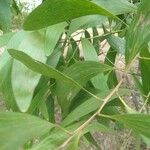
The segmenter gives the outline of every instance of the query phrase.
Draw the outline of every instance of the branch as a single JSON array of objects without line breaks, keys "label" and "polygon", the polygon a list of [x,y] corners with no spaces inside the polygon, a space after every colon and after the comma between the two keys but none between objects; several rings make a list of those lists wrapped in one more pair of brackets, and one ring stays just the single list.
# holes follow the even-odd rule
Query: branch
[{"label": "branch", "polygon": [[74,137],[74,136],[83,130],[97,115],[99,115],[106,104],[110,99],[118,90],[123,81],[123,77],[118,84],[106,98],[105,97],[102,104],[96,112],[85,122],[78,128],[73,132],[73,135],[68,138],[58,149],[59,150],[63,149],[65,146],[66,148],[66,146]]},{"label": "branch", "polygon": [[[59,145],[61,146],[57,149],[60,150],[64,149],[67,145],[74,137],[75,136],[83,130],[98,114],[99,116],[102,110],[113,95],[118,91],[120,87],[123,82],[125,76],[128,72],[129,71],[131,66],[132,66],[132,64],[137,57],[139,55],[135,56],[133,60],[128,64],[127,65],[124,71],[124,74],[123,74],[121,79],[114,89],[110,92],[110,94],[103,99],[103,102],[97,111],[85,122],[78,128],[74,131],[72,135],[61,145]],[[95,97],[95,95],[93,94],[91,95],[97,99],[98,98],[100,97]],[[90,92],[89,94],[91,94]]]}]

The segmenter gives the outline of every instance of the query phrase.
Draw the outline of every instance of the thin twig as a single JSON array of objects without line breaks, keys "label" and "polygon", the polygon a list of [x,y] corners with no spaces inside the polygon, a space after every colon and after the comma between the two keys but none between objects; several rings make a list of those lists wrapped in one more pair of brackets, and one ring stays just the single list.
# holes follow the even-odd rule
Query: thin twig
[{"label": "thin twig", "polygon": [[[125,69],[124,74],[121,79],[117,85],[110,93],[110,94],[107,95],[103,100],[103,102],[97,111],[85,122],[73,132],[73,135],[72,135],[61,145],[60,146],[57,150],[59,150],[64,149],[67,145],[74,137],[75,136],[83,130],[98,114],[99,116],[102,110],[108,102],[113,95],[118,91],[122,83],[123,83],[124,77],[128,72],[129,71],[132,64],[137,57],[136,55],[135,58],[128,64],[127,65]],[[96,98],[96,96],[99,100],[99,97],[98,97],[95,95],[91,93],[87,90],[85,88],[86,92],[90,93],[88,94],[92,94],[92,96]]]},{"label": "thin twig", "polygon": [[84,129],[97,115],[99,115],[106,104],[110,99],[118,90],[123,81],[123,79],[121,79],[117,86],[113,89],[111,93],[105,98],[104,99],[102,104],[98,110],[84,123],[72,133],[74,134],[68,138],[58,149],[59,150],[63,149],[73,138],[73,137]]},{"label": "thin twig", "polygon": [[[117,33],[122,32],[122,30],[116,30],[118,31],[114,31],[101,35],[99,35],[88,38],[86,39],[90,39],[99,38],[111,35]],[[79,42],[82,40],[76,40],[74,41],[70,42],[72,41],[68,42],[69,43],[67,44],[72,43],[76,42],[74,43]],[[59,41],[62,43],[65,41],[63,40]]]}]

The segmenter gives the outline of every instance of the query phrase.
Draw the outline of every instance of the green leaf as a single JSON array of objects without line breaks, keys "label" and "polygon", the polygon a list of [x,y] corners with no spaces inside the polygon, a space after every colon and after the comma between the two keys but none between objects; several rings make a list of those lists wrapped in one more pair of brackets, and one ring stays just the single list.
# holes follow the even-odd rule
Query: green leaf
[{"label": "green leaf", "polygon": [[[98,56],[94,47],[91,42],[87,39],[81,39],[81,42],[83,50],[84,59],[88,61],[95,61],[99,62],[99,60]],[[95,88],[102,90],[100,91],[108,90],[107,81],[107,74],[105,77],[104,74],[100,74],[90,80],[92,81],[92,82]]]},{"label": "green leaf", "polygon": [[126,0],[92,0],[94,3],[104,8],[110,12],[116,15],[127,13],[136,11],[136,6]]},{"label": "green leaf", "polygon": [[[90,142],[93,143],[91,142],[96,142],[92,136],[93,135],[87,133],[102,132],[102,133],[109,132],[113,132],[115,131],[110,128],[106,126],[95,121],[91,123],[85,127],[82,133],[83,134],[79,133],[79,135],[73,139],[74,141],[72,142],[71,143],[71,144],[74,142],[74,144],[77,144],[73,146],[78,146],[79,139],[78,138],[77,140],[76,138],[79,136],[86,135],[88,135],[88,137],[90,141],[90,139],[94,141]],[[101,148],[95,143],[95,147],[96,145],[99,150]],[[73,150],[71,149],[72,147],[71,146],[73,145],[70,146],[69,144],[70,148],[70,150]],[[77,150],[77,148],[73,148],[76,150]],[[78,141],[76,141],[75,141],[75,138],[76,140]],[[90,137],[89,135],[90,135],[91,135]]]},{"label": "green leaf", "polygon": [[[23,111],[27,111],[28,108],[30,103],[33,96],[33,93],[38,82],[40,78],[40,76],[29,69],[22,64],[15,60],[13,64],[12,75],[12,81],[13,91],[12,91],[14,94],[17,102],[22,112]],[[20,49],[20,50],[25,52],[34,58],[43,62],[47,61],[44,53],[45,45],[46,40],[48,42],[47,38],[49,38],[49,42],[52,49],[52,47],[54,48],[56,44],[57,41],[53,42],[55,41],[51,38],[53,37],[46,37],[45,32],[45,30],[41,30],[39,31],[31,32],[21,31],[17,32],[10,40],[7,45],[7,49],[12,48]],[[53,34],[54,34],[59,31],[56,30],[53,30]],[[50,29],[54,29],[55,28],[54,26]],[[47,50],[48,51],[49,50],[48,47],[50,48],[48,45]],[[53,58],[52,60],[49,60],[54,62]],[[57,27],[60,26],[60,25],[57,25]],[[60,24],[62,25],[61,26],[65,24]],[[17,77],[16,75],[17,73]]]},{"label": "green leaf", "polygon": [[[65,69],[64,69],[63,73],[68,76],[74,80],[79,84],[83,86],[85,86],[85,85],[89,80],[97,75],[106,71],[112,70],[112,68],[104,64],[97,62],[89,61],[85,61],[83,62],[78,62]],[[72,100],[74,98],[81,88],[76,86],[76,87],[72,84],[73,85],[65,84],[64,84],[63,80],[61,81],[57,81],[56,86],[56,93],[58,101],[62,109],[64,117],[68,112],[68,110]]]},{"label": "green leaf", "polygon": [[76,135],[67,146],[66,150],[77,150],[78,149],[81,136],[81,133],[80,133]]},{"label": "green leaf", "polygon": [[[13,62],[12,59],[9,58],[5,65],[4,65],[2,69],[1,67],[0,74],[0,90],[2,93],[4,97],[5,103],[8,110],[12,109],[14,111],[19,111],[19,109],[16,102],[14,97],[11,83],[11,79],[12,65]],[[5,57],[6,56],[8,55],[1,55]],[[4,60],[3,58],[2,60]]]},{"label": "green leaf", "polygon": [[[101,94],[96,95],[102,99],[102,101],[100,101],[94,98],[93,97],[87,100],[80,105],[76,108],[63,120],[62,125],[65,126],[66,126],[74,122],[75,121],[76,121],[82,117],[94,111],[99,108],[103,101],[103,97],[104,99],[110,92],[111,91],[106,91],[104,93],[104,91],[100,93]],[[123,89],[121,91],[121,89],[118,91],[119,95],[126,95],[128,91],[129,92],[130,91]],[[114,95],[111,99],[111,100],[117,98],[117,95]]]},{"label": "green leaf", "polygon": [[115,17],[115,16],[111,14],[111,13],[99,6],[87,0],[52,0],[50,1],[46,1],[43,3],[32,12],[27,18],[24,24],[24,29],[27,30],[35,30],[39,29],[55,24],[73,19],[83,16],[88,15],[92,15],[96,14],[108,16]]},{"label": "green leaf", "polygon": [[89,15],[87,16],[83,16],[72,20],[69,27],[68,34],[70,35],[74,32],[79,29],[84,29],[96,26],[98,25],[99,27],[103,22],[104,24],[107,20],[107,17],[99,15]]},{"label": "green leaf", "polygon": [[114,130],[104,125],[99,123],[100,122],[93,121],[95,122],[90,123],[92,124],[87,125],[87,126],[84,130],[84,134],[90,132],[92,133],[97,132],[111,132]]},{"label": "green leaf", "polygon": [[64,31],[64,29],[67,24],[66,23],[63,23],[55,25],[49,27],[46,29],[45,38],[45,49],[44,47],[45,53],[46,55],[50,55],[53,51],[61,35]]},{"label": "green leaf", "polygon": [[15,97],[17,103],[20,109],[20,111],[25,112],[28,108],[31,102],[34,92],[35,88],[37,85],[40,78],[40,75],[36,73],[29,69],[25,66],[19,62],[17,61],[16,60],[13,64],[12,74],[11,78],[11,82],[13,90],[13,93]]},{"label": "green leaf", "polygon": [[[32,148],[31,150],[51,150],[58,149],[59,146],[68,139],[70,135],[63,131],[64,130],[56,129],[58,130],[53,130],[53,132],[39,143]],[[108,132],[112,131],[111,129],[99,123],[95,122],[92,123],[85,128],[85,130],[83,130],[82,135],[83,135],[91,131],[92,132],[97,131],[104,132]],[[69,126],[66,128],[65,129],[71,133],[77,129],[83,122],[78,122],[80,123],[76,123],[70,126]]]},{"label": "green leaf", "polygon": [[100,147],[97,142],[94,138],[92,134],[89,132],[84,135],[84,136],[87,140],[88,142],[92,144],[98,149],[100,149]]},{"label": "green leaf", "polygon": [[[29,69],[18,61],[14,60],[12,68],[11,79],[11,84],[13,91],[12,91],[16,100],[17,103],[21,111],[23,112],[27,111],[28,108],[30,104],[36,85],[37,85],[40,78],[40,75],[36,73]],[[29,32],[21,31],[17,33],[10,39],[10,40],[7,45],[7,49],[12,48],[20,49],[20,50],[25,52],[29,54],[31,56],[45,63],[46,59],[44,52],[44,33],[43,31]],[[17,73],[17,77],[16,75]]]},{"label": "green leaf", "polygon": [[8,50],[8,51],[10,55],[14,58],[18,60],[28,67],[29,69],[33,70],[33,71],[43,75],[49,77],[59,80],[62,80],[68,83],[73,84],[73,85],[81,88],[81,87],[77,82],[73,80],[69,77],[60,72],[52,67],[49,66],[38,61],[33,59],[28,55],[23,52],[17,50],[11,49]]},{"label": "green leaf", "polygon": [[47,64],[53,67],[56,67],[58,63],[61,56],[61,53],[59,48],[57,48],[48,58],[47,60]]},{"label": "green leaf", "polygon": [[1,47],[5,46],[14,34],[13,32],[9,32],[9,33],[4,34],[0,36],[0,47]]},{"label": "green leaf", "polygon": [[[144,91],[143,86],[141,80],[137,77],[139,76],[133,75],[133,79],[136,87],[138,88],[139,92],[141,95],[141,97],[142,95],[144,99],[145,98],[144,95]],[[145,68],[145,67],[144,66],[144,68]],[[143,71],[142,70],[142,72],[143,72]]]},{"label": "green leaf", "polygon": [[[78,61],[80,60],[79,55],[80,57],[80,53],[79,46],[73,38],[70,39],[71,44],[68,49],[69,50],[70,50],[67,54],[68,63],[72,63],[73,65],[73,62]],[[69,56],[68,54],[69,52]]]},{"label": "green leaf", "polygon": [[11,63],[10,62],[11,60],[9,55],[7,51],[5,51],[1,54],[0,55],[0,91],[1,93],[3,82],[4,82],[7,75],[8,70],[10,70],[9,67],[10,69],[10,65],[7,65]]},{"label": "green leaf", "polygon": [[116,120],[124,124],[129,128],[130,128],[137,133],[141,134],[149,138],[150,140],[150,132],[149,128],[150,124],[150,115],[142,114],[122,114],[124,115],[120,115],[110,116],[111,118]]},{"label": "green leaf", "polygon": [[149,138],[145,137],[146,136],[141,135],[142,136],[142,140],[143,140],[145,144],[146,142],[147,147],[150,148],[150,142]]},{"label": "green leaf", "polygon": [[92,29],[93,35],[93,37],[97,37],[96,36],[99,38],[93,38],[93,45],[98,55],[100,51],[100,38],[102,38],[97,36],[99,36],[99,32],[97,27],[93,27]]},{"label": "green leaf", "polygon": [[8,150],[10,149],[17,150],[25,143],[31,139],[42,135],[49,131],[50,129],[54,127],[54,125],[50,123],[35,117],[26,114],[7,112],[8,113],[3,112],[5,113],[0,113],[0,149],[3,150]]},{"label": "green leaf", "polygon": [[92,44],[89,40],[85,38],[86,39],[81,39],[82,46],[83,50],[83,54],[86,61],[87,60],[94,61],[94,60],[98,62],[99,61],[98,56],[95,50],[93,45]]},{"label": "green leaf", "polygon": [[[149,78],[150,72],[150,66],[149,68],[150,64],[150,53],[148,49],[148,44],[146,47],[145,45],[142,49],[141,53],[140,54],[140,58],[141,56],[139,63],[140,61],[139,65],[140,64],[141,75],[142,81],[142,90],[145,92],[143,93],[146,97],[150,91],[150,76]],[[149,58],[149,60],[147,59],[143,59],[146,58],[144,57]]]},{"label": "green leaf", "polygon": [[[35,31],[33,32],[29,32],[21,30],[21,31],[16,32],[13,36],[9,41],[6,47],[6,49],[19,49],[24,52],[25,52],[34,58],[39,60],[43,62],[47,61],[46,60],[45,53],[44,54],[45,44],[46,39],[45,32],[46,30]],[[53,40],[49,39],[49,42],[52,43],[53,43]],[[54,43],[53,47],[57,44],[55,43]],[[55,35],[55,32],[54,33]]]},{"label": "green leaf", "polygon": [[[113,69],[112,68],[106,65],[95,62],[79,62],[74,65],[73,65],[67,69],[62,73],[55,69],[42,63],[31,58],[31,57],[24,53],[23,52],[11,49],[7,51],[9,52],[9,54],[16,59],[20,61],[24,64],[29,68],[36,72],[37,72],[46,76],[60,80],[62,80],[62,79],[68,83],[72,84],[77,87],[81,87],[77,82],[70,78],[70,77],[76,76],[74,73],[75,72],[79,71],[81,72],[82,70],[82,76],[83,78],[85,74],[87,75],[87,72],[83,71],[83,68],[90,68],[89,63],[91,66],[92,71],[96,70],[93,72],[87,76],[86,76],[86,80],[90,78],[94,75],[92,74],[97,74],[97,73],[109,70]],[[82,80],[82,78],[80,78],[80,82],[84,83],[86,82]],[[78,65],[79,67],[79,68],[77,67]],[[81,75],[79,76],[81,77]],[[94,67],[96,68],[93,68]]]},{"label": "green leaf", "polygon": [[0,56],[0,72],[1,76],[0,74],[0,80],[2,80],[3,76],[5,79],[5,75],[3,74],[5,74],[2,70],[6,68],[7,64],[10,60],[11,59],[7,51],[4,51]]},{"label": "green leaf", "polygon": [[[42,117],[46,120],[49,120],[49,116],[46,104],[44,100],[42,101],[41,102],[38,108],[40,112]],[[48,96],[47,95],[47,97],[48,97]]]},{"label": "green leaf", "polygon": [[[57,82],[57,88],[56,86],[58,99],[63,109],[67,111],[67,109],[66,109],[70,103],[70,102],[66,100],[66,96],[67,97],[69,98],[68,100],[74,96],[74,91],[79,91],[79,89],[85,89],[81,86],[83,85],[90,79],[100,73],[105,71],[112,70],[112,68],[104,64],[103,64],[96,62],[79,62],[75,64],[63,71],[63,73],[60,72],[52,67],[51,67],[40,62],[31,58],[31,57],[24,53],[23,52],[11,49],[8,51],[11,56],[20,61],[24,64],[30,69],[45,76],[46,76],[59,80],[59,82]],[[71,94],[73,89],[73,95],[70,95]],[[68,93],[70,96],[71,97],[68,97]]]},{"label": "green leaf", "polygon": [[31,148],[31,150],[57,150],[58,147],[68,138],[69,138],[69,134],[68,134],[65,132],[61,130],[57,130],[56,132],[56,130],[53,132],[48,136],[40,142]]},{"label": "green leaf", "polygon": [[46,101],[47,110],[49,118],[48,117],[49,122],[50,122],[54,123],[55,121],[55,99],[51,96],[53,95],[49,95],[49,96]]},{"label": "green leaf", "polygon": [[12,88],[11,79],[12,68],[13,62],[12,58],[10,58],[10,56],[7,51],[4,51],[0,56],[0,93],[1,91],[3,98],[4,96],[5,103],[8,110],[12,109],[14,111],[19,111],[19,109],[15,100]]},{"label": "green leaf", "polygon": [[119,37],[112,35],[111,35],[106,38],[111,47],[119,53],[123,55],[125,55],[125,45],[126,41],[123,39]]},{"label": "green leaf", "polygon": [[10,1],[8,0],[0,0],[0,30],[1,28],[4,32],[8,31],[11,25],[11,16]]},{"label": "green leaf", "polygon": [[[71,104],[69,108],[69,112],[70,112],[80,105],[82,103],[88,99],[91,98],[91,94],[90,96],[89,93],[85,92],[84,90],[80,90],[77,94],[72,100]],[[91,86],[91,82],[90,85],[88,81],[86,88],[86,90],[87,90],[95,95],[99,93],[99,90],[94,88],[95,87]]]},{"label": "green leaf", "polygon": [[34,97],[32,100],[30,105],[27,111],[29,113],[33,113],[36,108],[38,108],[39,105],[40,107],[40,105],[44,100],[46,96],[48,90],[48,86],[45,86],[41,88],[39,92],[38,90],[38,92]]},{"label": "green leaf", "polygon": [[150,41],[150,20],[150,4],[148,0],[142,0],[140,5],[139,6],[137,13],[137,14],[132,22],[128,31],[128,33],[126,37],[126,62],[127,64],[131,62],[142,49],[142,47]]},{"label": "green leaf", "polygon": [[21,14],[21,12],[20,7],[19,7],[17,2],[14,0],[12,0],[12,4],[13,12],[14,10],[16,15]]},{"label": "green leaf", "polygon": [[[111,46],[107,53],[105,60],[105,63],[113,67],[114,66],[117,54],[117,52],[118,51],[114,50]],[[117,75],[116,77],[116,72],[113,70],[112,70],[109,75],[108,77],[108,81],[107,81],[109,88],[112,88],[118,84]]]}]

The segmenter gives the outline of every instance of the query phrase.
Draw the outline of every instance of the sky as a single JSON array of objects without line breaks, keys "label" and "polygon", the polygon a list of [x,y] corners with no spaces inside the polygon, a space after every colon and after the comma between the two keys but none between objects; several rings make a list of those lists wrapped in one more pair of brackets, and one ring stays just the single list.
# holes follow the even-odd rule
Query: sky
[{"label": "sky", "polygon": [[42,0],[20,0],[18,1],[23,2],[34,3],[38,4],[37,5],[41,3]]},{"label": "sky", "polygon": [[24,3],[22,2],[27,2],[29,5],[29,10],[32,10],[33,6],[35,7],[39,5],[40,3],[41,5],[42,0],[16,0],[19,2]]}]

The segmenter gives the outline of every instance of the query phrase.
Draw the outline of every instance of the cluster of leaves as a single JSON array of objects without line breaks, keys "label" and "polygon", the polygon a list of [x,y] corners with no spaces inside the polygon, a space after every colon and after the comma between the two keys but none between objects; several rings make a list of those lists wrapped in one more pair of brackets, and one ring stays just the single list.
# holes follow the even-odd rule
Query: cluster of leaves
[{"label": "cluster of leaves", "polygon": [[[79,148],[81,136],[83,142],[87,141],[99,149],[98,145],[91,134],[96,131],[103,132],[108,132],[116,134],[117,132],[125,129],[129,129],[129,135],[133,135],[139,141],[135,144],[139,145],[143,142],[150,146],[150,132],[149,128],[150,124],[149,108],[150,92],[150,43],[150,5],[149,0],[141,0],[141,2],[135,1],[131,3],[126,0],[62,0],[46,0],[34,10],[29,15],[25,20],[23,27],[24,30],[20,30],[16,32],[8,32],[0,36],[0,46],[6,49],[0,57],[0,91],[2,92],[8,112],[0,112],[0,150],[16,150],[20,148],[36,150],[65,149],[75,150]],[[6,0],[0,0],[0,26],[3,32],[9,31],[11,17],[6,17],[6,14],[10,14],[10,3]],[[125,99],[130,97],[130,95],[134,96],[135,91],[139,95],[135,103],[142,104],[136,108],[131,107]],[[97,57],[102,53],[101,46],[105,40],[111,46],[106,53],[103,62]],[[118,69],[115,62],[120,54],[125,60],[125,66],[123,70]],[[131,85],[124,86],[124,79],[130,75],[135,83],[135,90],[130,88]],[[61,122],[57,124],[55,108],[59,105],[61,109]],[[135,60],[139,65],[136,74],[133,69]],[[122,76],[118,79],[116,74],[118,70],[122,72]],[[84,53],[81,59],[81,50]],[[80,40],[75,40],[77,35]],[[98,31],[103,29],[103,33]],[[89,27],[92,32],[88,31]],[[124,143],[127,143],[127,138]]]}]

